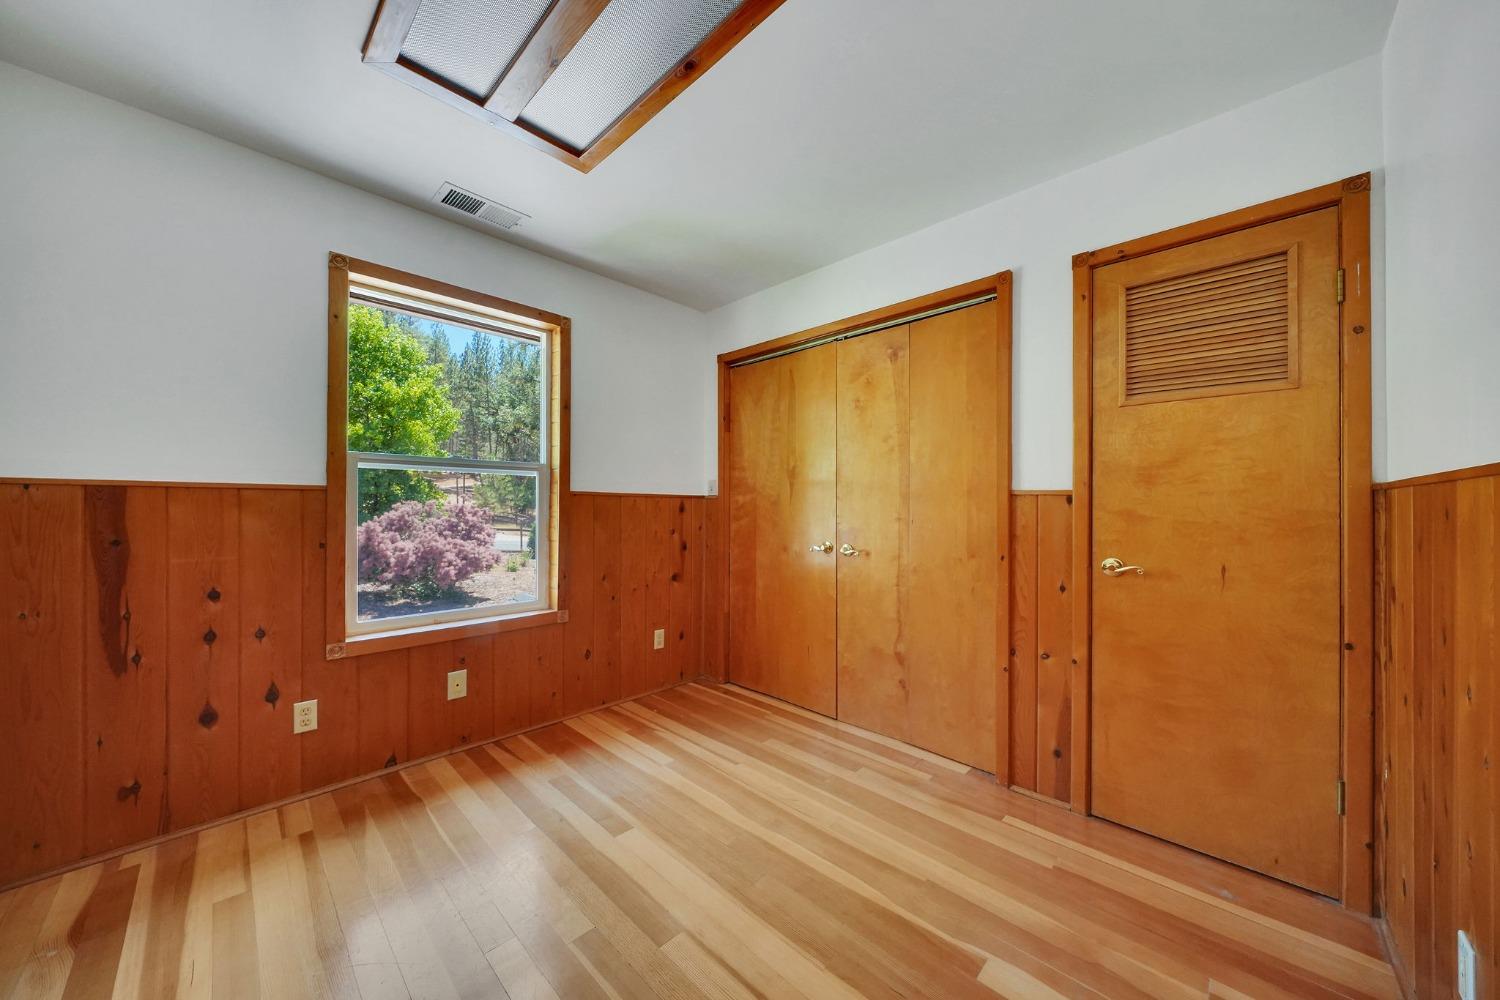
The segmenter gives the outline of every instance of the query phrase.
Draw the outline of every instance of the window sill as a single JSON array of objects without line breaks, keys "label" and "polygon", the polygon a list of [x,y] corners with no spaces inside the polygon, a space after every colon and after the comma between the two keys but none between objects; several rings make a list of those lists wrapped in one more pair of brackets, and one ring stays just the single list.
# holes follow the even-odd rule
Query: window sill
[{"label": "window sill", "polygon": [[330,660],[344,659],[375,653],[562,623],[568,621],[568,612],[549,609],[476,619],[368,633],[348,637],[343,643],[331,643],[325,647],[325,659]]}]

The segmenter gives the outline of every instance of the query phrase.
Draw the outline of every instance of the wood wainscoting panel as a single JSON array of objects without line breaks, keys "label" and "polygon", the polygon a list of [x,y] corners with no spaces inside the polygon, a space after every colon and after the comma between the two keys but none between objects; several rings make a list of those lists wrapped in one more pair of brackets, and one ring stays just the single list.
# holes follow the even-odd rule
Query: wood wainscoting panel
[{"label": "wood wainscoting panel", "polygon": [[1072,596],[1070,592],[1072,573],[1072,515],[1070,495],[1039,497],[1038,514],[1036,611],[1037,661],[1037,693],[1036,716],[1038,757],[1036,791],[1062,802],[1070,801],[1071,753]]},{"label": "wood wainscoting panel", "polygon": [[166,489],[149,487],[89,486],[83,489],[86,544],[83,590],[84,722],[86,855],[99,853],[155,836],[161,828],[166,788],[166,702],[167,586]]},{"label": "wood wainscoting panel", "polygon": [[704,600],[702,672],[705,678],[718,681],[727,680],[728,649],[728,538],[727,505],[721,496],[711,496],[704,499],[704,525],[705,549],[703,562],[704,580]]},{"label": "wood wainscoting panel", "polygon": [[1013,788],[1029,791],[1068,804],[1071,800],[1072,743],[1071,732],[1073,668],[1074,664],[1071,584],[1072,574],[1072,512],[1069,492],[1020,492],[1012,496],[1009,683],[1011,764],[1009,781]]},{"label": "wood wainscoting panel", "polygon": [[244,602],[238,574],[240,489],[172,487],[167,494],[168,582],[168,726],[168,783],[167,830],[179,830],[236,812],[239,807],[240,605]]},{"label": "wood wainscoting panel", "polygon": [[302,496],[290,490],[241,490],[239,528],[241,643],[239,672],[240,722],[240,809],[293,796],[301,790],[301,747],[291,725],[292,705],[302,698],[303,595],[300,586],[287,586],[290,581],[300,582],[303,568]]},{"label": "wood wainscoting panel", "polygon": [[1452,996],[1456,987],[1456,935],[1461,929],[1471,937],[1479,955],[1478,997],[1500,997],[1500,900],[1496,856],[1500,846],[1500,794],[1495,773],[1500,769],[1500,624],[1500,475],[1469,477],[1458,472],[1448,479],[1390,488],[1377,493],[1377,625],[1378,703],[1377,900],[1404,984],[1418,996]]},{"label": "wood wainscoting panel", "polygon": [[410,758],[409,749],[408,687],[411,649],[397,649],[362,656],[356,660],[357,696],[354,706],[358,723],[358,754],[356,760],[356,773],[365,773],[392,766]]},{"label": "wood wainscoting panel", "polygon": [[[622,527],[622,503],[619,497],[596,496],[594,500],[591,547],[588,551],[593,571],[587,574],[581,567],[574,572],[577,581],[572,602],[574,615],[582,614],[586,605],[592,620],[591,632],[584,625],[575,630],[580,639],[587,634],[590,641],[582,656],[593,672],[592,697],[598,704],[619,700],[622,687],[620,669],[622,660],[621,651],[622,619],[621,586],[624,574]],[[574,535],[573,555],[581,564],[584,552],[582,537]]]},{"label": "wood wainscoting panel", "polygon": [[[594,598],[595,587],[588,584],[595,575],[596,509],[604,505],[599,498],[592,495],[581,495],[573,498],[572,514],[588,524],[588,529],[574,532],[571,536],[568,555],[559,567],[560,579],[567,584],[570,614],[578,614],[588,621],[595,621]],[[563,682],[566,699],[591,700],[595,686],[596,668],[592,651],[595,641],[592,629],[576,628],[569,631],[565,651]]]},{"label": "wood wainscoting panel", "polygon": [[0,488],[0,658],[5,690],[0,700],[0,817],[0,883],[62,864],[81,855],[86,841],[83,828],[84,765],[82,739],[85,700],[81,683],[85,520],[81,487],[40,484]]},{"label": "wood wainscoting panel", "polygon": [[1033,493],[1012,497],[1010,587],[1009,704],[1010,710],[1009,738],[1010,756],[1009,785],[1019,789],[1036,791],[1037,757],[1037,658],[1036,637],[1038,537],[1038,505],[1042,497]]},{"label": "wood wainscoting panel", "polygon": [[[655,649],[654,631],[667,623],[671,606],[671,576],[674,554],[671,549],[675,540],[669,521],[670,506],[664,506],[653,500],[644,500],[641,518],[637,526],[646,544],[645,573],[643,577],[645,594],[646,626],[636,637],[645,650],[647,670],[643,689],[652,689],[674,683],[669,653],[671,630],[666,628],[663,649]],[[538,713],[535,717],[540,721],[544,714]]]},{"label": "wood wainscoting panel", "polygon": [[[345,659],[324,659],[325,489],[315,488],[0,482],[0,647],[8,693],[0,705],[0,885],[422,757],[520,731],[697,677],[702,670],[705,501],[699,497],[574,494],[567,496],[570,543],[561,560],[572,601],[567,622]],[[291,732],[292,705],[301,698],[318,700],[318,729],[298,736]],[[452,669],[468,670],[468,697],[448,702],[445,678]],[[665,630],[665,649],[653,649],[652,631]]]},{"label": "wood wainscoting panel", "polygon": [[[663,515],[668,526],[670,563],[668,581],[667,672],[660,687],[694,679],[701,673],[704,596],[704,559],[705,528],[702,499],[668,498],[664,511],[659,508],[658,515]],[[617,698],[594,698],[593,705]]]}]

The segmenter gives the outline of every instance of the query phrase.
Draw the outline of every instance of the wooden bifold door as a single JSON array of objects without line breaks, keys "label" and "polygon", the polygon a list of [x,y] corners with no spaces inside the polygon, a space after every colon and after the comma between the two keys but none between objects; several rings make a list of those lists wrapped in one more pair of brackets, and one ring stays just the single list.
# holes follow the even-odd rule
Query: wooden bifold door
[{"label": "wooden bifold door", "polygon": [[1003,620],[1001,553],[1009,456],[1000,437],[1008,406],[1008,340],[1000,334],[996,302],[990,301],[731,369],[728,450],[730,601],[729,677],[737,683],[991,772],[996,766],[996,688]]}]

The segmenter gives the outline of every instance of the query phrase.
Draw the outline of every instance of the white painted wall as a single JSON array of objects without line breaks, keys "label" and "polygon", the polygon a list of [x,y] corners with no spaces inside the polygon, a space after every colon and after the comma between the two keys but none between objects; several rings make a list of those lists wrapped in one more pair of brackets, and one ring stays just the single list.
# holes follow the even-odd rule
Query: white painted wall
[{"label": "white painted wall", "polygon": [[1073,254],[1373,169],[1377,297],[1375,399],[1376,479],[1398,478],[1500,460],[1500,339],[1489,316],[1488,235],[1500,230],[1500,197],[1487,172],[1500,158],[1500,66],[1488,49],[1500,32],[1500,6],[1488,0],[1402,0],[1384,53],[730,304],[707,315],[482,235],[162,119],[0,62],[0,475],[319,484],[323,477],[325,252],[334,249],[560,311],[575,319],[573,478],[577,489],[698,493],[715,467],[711,355],[1008,268],[1016,272],[1015,487],[1062,488],[1071,482],[1071,372],[1070,259]]},{"label": "white painted wall", "polygon": [[1387,340],[1388,478],[1397,479],[1500,461],[1500,340],[1493,255],[1500,226],[1500,190],[1493,175],[1500,153],[1500,4],[1492,0],[1402,0],[1393,20],[1383,58],[1388,267],[1386,297],[1389,332]]},{"label": "white painted wall", "polygon": [[[1069,488],[1071,481],[1071,258],[1074,254],[1268,200],[1381,166],[1380,58],[1370,57],[1298,86],[727,305],[708,315],[713,354],[723,352],[1007,269],[1015,270],[1014,488],[1021,489]],[[1384,326],[1377,309],[1373,333],[1376,351],[1376,475],[1383,467],[1381,340]],[[1380,279],[1380,177],[1376,177],[1374,246],[1376,279]],[[714,468],[716,441],[709,423],[706,445],[709,468]]]},{"label": "white painted wall", "polygon": [[0,62],[0,476],[318,484],[324,480],[326,343],[326,253],[335,250],[559,312],[574,319],[572,474],[574,488],[605,491],[702,492],[705,478],[701,440],[709,406],[701,373],[702,313],[377,197],[261,154]]}]

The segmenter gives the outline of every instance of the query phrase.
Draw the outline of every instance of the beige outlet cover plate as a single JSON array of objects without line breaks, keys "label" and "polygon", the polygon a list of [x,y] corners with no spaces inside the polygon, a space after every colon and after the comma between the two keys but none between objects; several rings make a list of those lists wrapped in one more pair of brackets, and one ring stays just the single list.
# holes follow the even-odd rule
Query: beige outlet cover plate
[{"label": "beige outlet cover plate", "polygon": [[316,699],[293,703],[293,733],[298,734],[316,730],[318,726],[318,703]]},{"label": "beige outlet cover plate", "polygon": [[447,674],[447,697],[449,701],[467,697],[467,669],[453,670]]}]

